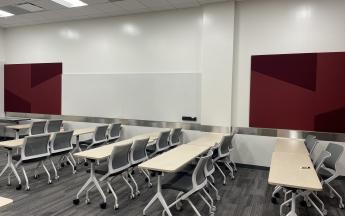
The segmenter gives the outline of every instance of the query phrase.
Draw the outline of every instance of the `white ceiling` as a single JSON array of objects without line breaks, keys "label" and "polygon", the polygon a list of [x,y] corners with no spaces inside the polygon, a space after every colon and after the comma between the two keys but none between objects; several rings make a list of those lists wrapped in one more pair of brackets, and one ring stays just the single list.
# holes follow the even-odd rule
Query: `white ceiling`
[{"label": "white ceiling", "polygon": [[67,8],[60,5],[49,0],[0,0],[0,7],[13,6],[17,4],[28,2],[44,8],[44,11],[32,13],[23,14],[5,18],[0,18],[0,27],[6,28],[11,27],[47,23],[59,22],[64,21],[86,19],[100,17],[118,16],[122,15],[168,10],[192,7],[197,7],[203,4],[218,2],[223,2],[228,0],[126,0],[114,2],[110,2],[113,0],[82,0],[88,4],[88,6],[75,8]]}]

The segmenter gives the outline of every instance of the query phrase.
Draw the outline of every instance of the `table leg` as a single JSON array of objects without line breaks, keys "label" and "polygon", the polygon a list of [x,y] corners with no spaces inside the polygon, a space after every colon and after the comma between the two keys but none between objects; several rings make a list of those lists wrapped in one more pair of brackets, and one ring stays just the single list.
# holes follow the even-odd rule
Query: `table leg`
[{"label": "table leg", "polygon": [[[72,151],[71,153],[73,154],[74,153],[81,152],[82,151],[80,147],[80,144],[79,137],[80,139],[79,135],[76,135],[76,146]],[[77,163],[80,164],[79,158],[77,158]]]},{"label": "table leg", "polygon": [[75,201],[74,199],[73,202],[76,205],[80,204],[79,203],[79,198],[82,192],[84,192],[87,187],[91,184],[93,183],[94,184],[101,195],[103,199],[103,203],[100,204],[100,207],[103,209],[107,208],[106,207],[106,197],[103,191],[100,186],[98,179],[96,178],[95,171],[95,161],[93,160],[90,161],[91,165],[90,173],[90,177],[87,181],[82,187],[77,194]]},{"label": "table leg", "polygon": [[163,207],[166,213],[170,216],[172,216],[172,215],[168,206],[162,194],[161,181],[162,172],[158,174],[157,185],[157,192],[151,200],[146,206],[143,211],[143,215],[146,215],[146,212],[151,205],[158,199]]},{"label": "table leg", "polygon": [[7,150],[8,161],[6,165],[3,169],[0,174],[1,177],[9,167],[15,175],[18,181],[19,186],[18,187],[19,190],[21,187],[21,180],[16,169],[15,165],[13,164],[12,155],[12,149],[8,148],[7,147],[8,152]]}]

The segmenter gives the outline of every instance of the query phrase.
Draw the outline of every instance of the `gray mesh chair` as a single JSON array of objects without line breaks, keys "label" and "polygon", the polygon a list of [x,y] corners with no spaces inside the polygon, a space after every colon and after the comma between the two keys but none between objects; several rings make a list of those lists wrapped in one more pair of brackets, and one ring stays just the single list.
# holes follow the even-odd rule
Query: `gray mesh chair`
[{"label": "gray mesh chair", "polygon": [[115,142],[118,138],[119,140],[120,136],[121,128],[122,128],[120,123],[114,123],[110,125],[109,130],[108,136],[108,140],[109,144],[111,142]]},{"label": "gray mesh chair", "polygon": [[17,161],[16,166],[16,167],[20,165],[26,181],[26,190],[30,190],[30,188],[28,178],[25,170],[24,165],[38,162],[38,164],[35,170],[35,178],[39,177],[38,176],[36,172],[37,169],[41,164],[48,176],[48,184],[51,184],[51,180],[49,172],[46,167],[44,163],[44,161],[50,156],[49,147],[50,134],[46,134],[44,135],[38,135],[28,136],[24,138],[24,141],[23,146],[21,150],[21,154],[15,155],[13,155],[13,160]]},{"label": "gray mesh chair", "polygon": [[104,125],[96,127],[95,131],[93,134],[93,135],[92,139],[87,140],[80,143],[80,146],[83,146],[87,148],[85,149],[91,149],[89,148],[97,147],[106,143],[107,141],[107,135],[108,125]]},{"label": "gray mesh chair", "polygon": [[[113,195],[115,200],[114,209],[118,209],[119,208],[117,196],[111,184],[111,180],[118,175],[122,175],[122,178],[131,190],[130,199],[134,199],[135,197],[133,189],[127,179],[128,175],[127,170],[131,166],[129,158],[130,152],[131,152],[132,142],[128,142],[127,144],[121,145],[116,145],[114,146],[110,157],[107,164],[102,165],[98,167],[95,171],[96,174],[104,175],[98,180],[102,183],[105,179],[109,190]],[[88,203],[90,202],[89,195],[90,190],[95,186],[91,186],[86,193],[86,202]]]},{"label": "gray mesh chair", "polygon": [[149,154],[149,157],[151,157],[155,155],[164,151],[168,150],[170,146],[169,143],[170,129],[169,131],[165,131],[161,132],[155,144],[156,145],[151,145],[147,147],[147,150]]},{"label": "gray mesh chair", "polygon": [[178,145],[182,144],[182,128],[175,128],[173,129],[172,129],[170,137],[170,146],[173,147],[177,146]]},{"label": "gray mesh chair", "polygon": [[226,177],[224,173],[220,167],[219,167],[218,163],[222,163],[223,164],[229,169],[231,178],[234,179],[234,171],[227,159],[230,155],[230,150],[232,147],[232,141],[233,135],[225,135],[220,142],[219,146],[218,147],[214,152],[213,159],[215,167],[217,168],[223,177],[223,184],[226,185]]},{"label": "gray mesh chair", "polygon": [[46,133],[60,132],[60,130],[62,126],[63,120],[51,120],[47,121],[46,129]]},{"label": "gray mesh chair", "polygon": [[342,196],[332,187],[330,183],[338,177],[340,176],[339,170],[337,169],[336,165],[339,159],[342,155],[344,151],[344,146],[337,144],[333,143],[329,143],[326,149],[326,151],[330,152],[331,153],[331,157],[327,158],[324,162],[319,171],[319,175],[321,176],[323,180],[322,183],[326,185],[329,188],[330,192],[330,197],[333,198],[335,193],[339,200],[339,208],[343,209],[345,207],[343,201]]},{"label": "gray mesh chair", "polygon": [[73,147],[72,143],[73,131],[68,131],[64,132],[60,132],[53,134],[53,137],[50,143],[50,148],[51,154],[50,159],[55,175],[55,179],[59,179],[59,177],[57,173],[57,170],[53,161],[52,158],[57,156],[61,156],[59,163],[59,165],[61,161],[64,157],[68,161],[72,168],[72,173],[75,174],[76,172],[76,163],[71,153]]},{"label": "gray mesh chair", "polygon": [[[139,195],[140,193],[137,183],[132,174],[133,170],[141,163],[147,160],[148,160],[148,158],[146,150],[149,139],[150,138],[145,138],[143,139],[138,139],[133,142],[132,148],[130,154],[130,160],[131,166],[128,173],[135,186],[136,190],[136,195]],[[143,169],[139,171],[144,174],[146,182],[147,180],[150,188],[152,186],[149,175],[149,174]]]},{"label": "gray mesh chair", "polygon": [[305,140],[304,142],[308,151],[310,155],[312,154],[315,148],[318,143],[318,139],[317,141],[316,136],[310,135],[308,135]]},{"label": "gray mesh chair", "polygon": [[[201,199],[206,203],[210,210],[210,215],[214,215],[212,207],[206,199],[201,193],[207,184],[207,177],[205,173],[205,167],[208,162],[211,158],[213,153],[211,150],[206,156],[200,157],[196,166],[191,175],[187,173],[181,172],[176,174],[172,176],[166,176],[167,180],[163,180],[162,189],[169,189],[174,190],[179,192],[175,201],[168,206],[168,209],[175,205],[179,208],[179,204],[182,200],[186,200],[191,206],[197,215],[201,216],[199,212],[191,201],[189,197],[194,194],[198,194]],[[162,216],[165,213],[163,212]]]},{"label": "gray mesh chair", "polygon": [[47,121],[35,121],[33,122],[32,122],[29,133],[30,137],[32,135],[36,135],[45,133],[45,130]]}]

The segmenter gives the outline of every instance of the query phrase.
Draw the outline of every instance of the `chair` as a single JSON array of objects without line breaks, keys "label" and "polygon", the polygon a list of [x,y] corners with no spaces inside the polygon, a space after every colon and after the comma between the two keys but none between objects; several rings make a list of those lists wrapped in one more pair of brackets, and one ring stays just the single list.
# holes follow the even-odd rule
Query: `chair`
[{"label": "chair", "polygon": [[46,133],[59,132],[60,132],[62,126],[63,120],[51,120],[47,121],[46,129]]},{"label": "chair", "polygon": [[114,123],[110,125],[110,127],[108,135],[108,141],[109,143],[114,142],[118,139],[120,138],[121,126],[121,124],[119,123]]},{"label": "chair", "polygon": [[[48,184],[51,184],[51,180],[49,172],[46,167],[44,163],[44,161],[50,156],[49,147],[50,134],[45,134],[43,135],[38,135],[28,136],[24,138],[24,141],[23,146],[21,150],[21,154],[15,155],[13,155],[13,160],[17,161],[16,166],[17,167],[20,165],[26,181],[26,190],[30,190],[29,182],[27,176],[24,166],[24,165],[34,163],[38,163],[35,170],[35,178],[39,178],[36,172],[40,165],[42,165],[44,169],[48,176]],[[9,177],[10,179],[10,174]]]},{"label": "chair", "polygon": [[96,127],[95,131],[93,134],[93,138],[85,141],[80,142],[80,146],[83,146],[87,148],[85,149],[88,149],[99,146],[106,143],[107,141],[107,135],[108,125],[104,125]]},{"label": "chair", "polygon": [[170,141],[170,146],[172,147],[176,147],[178,145],[182,144],[182,128],[174,128],[171,133],[169,143]]},{"label": "chair", "polygon": [[161,132],[157,140],[155,145],[151,145],[147,147],[147,150],[149,154],[149,157],[151,157],[155,155],[164,151],[168,150],[170,146],[169,143],[170,129],[169,131],[165,131]]},{"label": "chair", "polygon": [[315,151],[314,150],[318,143],[318,141],[315,136],[311,135],[308,135],[305,140],[304,142],[307,149],[311,157],[313,155],[311,154]]},{"label": "chair", "polygon": [[326,146],[326,151],[327,151],[331,153],[331,157],[327,158],[324,162],[319,171],[319,174],[323,180],[322,179],[322,183],[326,185],[330,190],[330,198],[334,198],[334,194],[338,197],[339,201],[339,208],[343,209],[345,207],[343,201],[342,196],[332,187],[330,183],[334,180],[339,176],[340,176],[339,171],[336,166],[337,163],[339,159],[342,155],[344,150],[344,146],[337,144],[333,143],[329,143],[327,147]]},{"label": "chair", "polygon": [[[210,215],[214,215],[213,209],[212,207],[205,198],[200,192],[204,189],[207,184],[207,177],[205,173],[205,167],[209,160],[211,160],[212,153],[214,152],[210,151],[206,156],[200,157],[196,166],[191,175],[187,173],[181,172],[176,174],[172,176],[166,176],[167,180],[164,181],[162,185],[162,189],[169,189],[174,190],[179,192],[175,201],[168,206],[170,209],[174,204],[179,208],[178,204],[183,200],[186,200],[191,206],[197,215],[201,216],[199,212],[191,201],[189,197],[194,194],[198,194],[203,201],[207,204],[210,210]],[[163,215],[165,211],[161,214]]]},{"label": "chair", "polygon": [[[115,199],[114,210],[119,208],[117,196],[111,184],[112,179],[117,176],[122,175],[122,178],[131,190],[130,198],[133,199],[135,198],[134,192],[132,187],[129,183],[127,179],[128,175],[126,173],[131,164],[130,163],[129,157],[132,145],[132,142],[129,142],[123,145],[115,145],[112,150],[112,152],[107,164],[102,165],[95,169],[96,174],[104,175],[98,180],[102,183],[105,179],[109,190],[113,195]],[[86,193],[86,202],[88,203],[90,202],[89,195],[90,190],[96,186],[91,186]]]},{"label": "chair", "polygon": [[[297,190],[297,194],[295,198],[296,198],[300,196],[304,197],[304,199],[309,207],[312,205],[317,211],[321,216],[327,215],[327,211],[324,204],[321,199],[317,196],[315,192],[310,190]],[[320,169],[323,165],[325,161],[331,157],[331,153],[327,151],[323,150],[318,157],[313,163],[316,173],[318,173]],[[288,200],[287,199],[287,195],[293,192],[290,190],[285,192],[284,202],[281,204],[280,209],[280,215],[284,215],[283,212],[283,207],[289,203],[292,202],[292,198]],[[314,198],[314,200],[318,201],[321,206],[321,209],[317,206],[311,197],[310,198],[311,194]]]},{"label": "chair", "polygon": [[[136,167],[141,163],[147,160],[148,160],[148,158],[146,150],[149,139],[150,138],[144,138],[142,139],[138,139],[133,142],[132,149],[131,149],[129,158],[130,160],[131,166],[129,169],[128,173],[135,186],[136,190],[136,195],[139,195],[140,193],[137,183],[132,174],[132,172],[134,169]],[[144,174],[145,178],[145,179],[148,183],[149,187],[153,186],[152,185],[149,175],[146,171],[146,170],[143,169],[139,171]]]},{"label": "chair", "polygon": [[29,133],[29,136],[33,135],[44,134],[46,130],[45,131],[47,121],[43,120],[45,121],[36,121],[32,122]]},{"label": "chair", "polygon": [[226,185],[226,177],[224,173],[220,167],[219,167],[218,163],[222,163],[223,164],[229,169],[231,178],[234,179],[234,173],[233,168],[232,168],[227,160],[230,154],[230,148],[232,148],[232,141],[233,135],[225,135],[220,142],[220,143],[218,147],[214,152],[213,159],[215,167],[217,168],[223,177],[223,185]]},{"label": "chair", "polygon": [[50,143],[50,149],[51,153],[50,157],[50,161],[53,167],[55,175],[55,179],[59,179],[59,177],[57,173],[57,170],[52,159],[52,158],[57,156],[61,156],[59,163],[59,165],[61,161],[64,157],[68,161],[72,168],[72,173],[75,174],[76,172],[76,163],[71,153],[73,147],[72,143],[73,131],[68,131],[64,132],[60,132],[53,134],[53,137]]}]

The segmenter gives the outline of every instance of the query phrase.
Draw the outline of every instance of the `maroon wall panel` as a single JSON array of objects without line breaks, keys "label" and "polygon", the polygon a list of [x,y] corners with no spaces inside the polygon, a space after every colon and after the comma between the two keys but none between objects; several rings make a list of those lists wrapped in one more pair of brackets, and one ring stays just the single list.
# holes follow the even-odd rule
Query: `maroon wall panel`
[{"label": "maroon wall panel", "polygon": [[252,56],[251,88],[250,105],[250,126],[253,127],[289,129],[345,133],[345,102],[345,53],[309,53],[305,54],[292,54],[276,55]]},{"label": "maroon wall panel", "polygon": [[45,63],[41,64],[27,64],[5,65],[5,112],[26,112],[31,113],[54,114],[61,115],[61,87],[62,63]]}]

